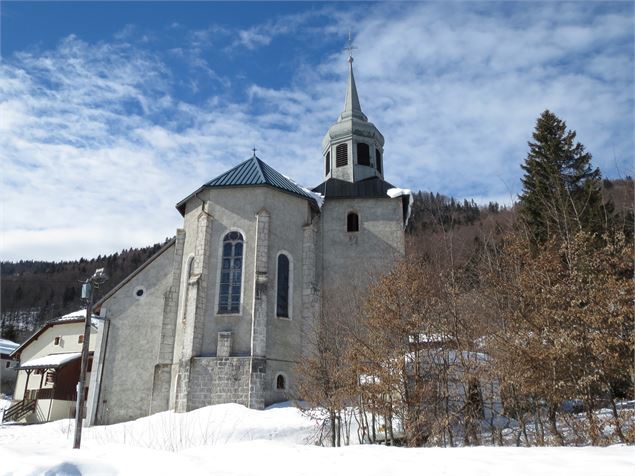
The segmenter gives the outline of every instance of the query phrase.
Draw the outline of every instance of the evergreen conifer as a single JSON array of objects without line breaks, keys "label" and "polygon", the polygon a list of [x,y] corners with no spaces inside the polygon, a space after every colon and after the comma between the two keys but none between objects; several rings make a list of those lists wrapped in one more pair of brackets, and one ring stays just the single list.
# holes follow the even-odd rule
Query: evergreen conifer
[{"label": "evergreen conifer", "polygon": [[532,142],[528,142],[529,148],[527,158],[522,166],[525,173],[522,179],[523,191],[520,197],[520,207],[521,217],[529,232],[534,244],[540,244],[555,236],[568,241],[574,234],[580,231],[599,232],[606,228],[611,206],[603,203],[601,191],[602,182],[600,170],[591,166],[592,157],[580,142],[575,142],[576,131],[567,130],[566,123],[549,110],[545,110],[537,120]]}]

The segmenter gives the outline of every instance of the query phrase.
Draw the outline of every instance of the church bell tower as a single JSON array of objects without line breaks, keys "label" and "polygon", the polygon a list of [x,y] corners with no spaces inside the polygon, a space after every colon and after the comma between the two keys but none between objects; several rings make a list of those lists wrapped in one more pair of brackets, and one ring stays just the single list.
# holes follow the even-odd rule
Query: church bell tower
[{"label": "church bell tower", "polygon": [[329,129],[322,141],[325,180],[331,179],[337,179],[352,183],[374,177],[383,178],[383,152],[384,138],[375,125],[370,122],[362,111],[356,87],[353,71],[353,58],[351,53],[353,48],[349,43],[348,52],[349,73],[344,108],[338,119]]}]

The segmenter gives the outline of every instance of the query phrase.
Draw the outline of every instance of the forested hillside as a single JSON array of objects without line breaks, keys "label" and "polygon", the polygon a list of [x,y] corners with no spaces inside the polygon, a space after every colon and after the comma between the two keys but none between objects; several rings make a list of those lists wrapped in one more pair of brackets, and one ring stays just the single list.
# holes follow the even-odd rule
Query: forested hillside
[{"label": "forested hillside", "polygon": [[99,268],[104,268],[109,278],[97,292],[97,298],[105,294],[159,249],[162,244],[156,244],[140,249],[132,248],[109,255],[99,256],[95,258],[56,262],[35,261],[1,262],[1,310],[0,325],[2,329],[2,336],[19,342],[26,338],[37,327],[47,321],[85,306],[81,300],[81,283]]}]

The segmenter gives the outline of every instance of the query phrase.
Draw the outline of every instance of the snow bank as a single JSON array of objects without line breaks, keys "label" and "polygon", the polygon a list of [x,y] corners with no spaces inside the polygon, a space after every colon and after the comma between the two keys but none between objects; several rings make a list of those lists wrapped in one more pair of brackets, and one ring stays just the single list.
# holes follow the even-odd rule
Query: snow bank
[{"label": "snow bank", "polygon": [[0,475],[39,475],[44,474],[85,475],[211,475],[238,476],[248,475],[273,476],[289,476],[358,475],[373,476],[399,474],[426,474],[438,476],[478,476],[511,474],[521,476],[556,474],[563,476],[629,475],[635,463],[635,452],[628,446],[565,448],[472,447],[464,448],[424,448],[410,449],[369,445],[338,448],[322,448],[309,444],[315,427],[299,410],[290,406],[278,406],[262,411],[250,410],[238,405],[228,404],[204,408],[185,414],[166,412],[131,422],[84,429],[81,450],[72,450],[73,422],[69,420],[29,426],[10,425],[0,426]]},{"label": "snow bank", "polygon": [[170,451],[176,451],[205,445],[211,446],[255,440],[273,440],[291,443],[306,444],[311,442],[316,430],[316,424],[304,415],[296,408],[291,406],[271,408],[265,411],[252,410],[237,404],[225,404],[206,407],[186,413],[164,412],[129,422],[106,426],[93,427],[87,430],[88,439],[96,443],[112,443],[133,444],[137,446]]}]

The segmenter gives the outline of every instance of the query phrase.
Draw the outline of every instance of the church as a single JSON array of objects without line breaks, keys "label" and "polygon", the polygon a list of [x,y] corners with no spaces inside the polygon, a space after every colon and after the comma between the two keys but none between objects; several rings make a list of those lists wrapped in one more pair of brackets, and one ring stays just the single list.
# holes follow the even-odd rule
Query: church
[{"label": "church", "polygon": [[344,293],[353,286],[367,286],[371,275],[388,271],[404,254],[404,232],[411,203],[409,191],[396,188],[385,181],[384,138],[362,111],[353,73],[353,59],[349,53],[347,86],[343,111],[327,131],[322,142],[323,181],[311,190],[302,188],[254,154],[250,158],[201,186],[175,205],[184,222],[174,238],[95,304],[94,311],[105,322],[96,339],[86,412],[87,424],[113,424],[168,410],[183,412],[214,404],[233,402],[257,409],[288,399],[296,378],[295,366],[310,350],[308,334],[315,320],[329,308],[328,289]]}]

